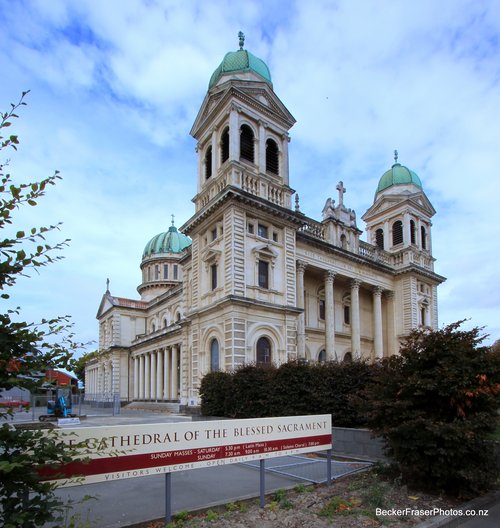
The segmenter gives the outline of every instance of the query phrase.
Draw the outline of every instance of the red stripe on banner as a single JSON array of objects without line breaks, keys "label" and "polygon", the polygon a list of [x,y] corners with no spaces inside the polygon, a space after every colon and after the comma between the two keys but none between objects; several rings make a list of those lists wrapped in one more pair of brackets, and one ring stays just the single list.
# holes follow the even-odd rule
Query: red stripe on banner
[{"label": "red stripe on banner", "polygon": [[44,467],[39,470],[40,475],[46,480],[78,477],[117,472],[134,471],[157,467],[165,467],[214,460],[229,459],[238,457],[262,454],[277,456],[283,451],[299,449],[320,448],[326,449],[331,448],[332,438],[330,434],[287,439],[209,447],[186,449],[133,455],[105,457],[92,459],[85,463],[75,462],[55,467]]}]

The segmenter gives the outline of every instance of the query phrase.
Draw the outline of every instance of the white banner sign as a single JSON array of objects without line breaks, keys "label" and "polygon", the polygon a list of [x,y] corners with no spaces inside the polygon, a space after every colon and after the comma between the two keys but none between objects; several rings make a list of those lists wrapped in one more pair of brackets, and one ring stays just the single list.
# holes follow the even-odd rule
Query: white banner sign
[{"label": "white banner sign", "polygon": [[137,477],[241,462],[245,461],[331,449],[332,445],[331,415],[312,415],[308,416],[279,417],[199,422],[165,423],[122,426],[66,428],[60,433],[64,442],[90,459],[84,463],[71,463],[55,469],[43,468],[40,473],[47,479],[58,479],[60,484],[68,486]]}]

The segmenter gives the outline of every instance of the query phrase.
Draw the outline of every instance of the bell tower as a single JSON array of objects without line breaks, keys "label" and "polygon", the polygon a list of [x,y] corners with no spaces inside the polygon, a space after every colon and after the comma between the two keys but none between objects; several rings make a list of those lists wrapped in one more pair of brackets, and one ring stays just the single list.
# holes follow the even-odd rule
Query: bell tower
[{"label": "bell tower", "polygon": [[274,92],[269,69],[265,63],[244,48],[244,34],[239,32],[239,50],[227,53],[211,77],[206,95],[191,131],[191,135],[197,140],[198,170],[197,195],[193,198],[198,213],[228,186],[233,186],[285,208],[290,208],[293,191],[289,186],[288,152],[289,130],[296,121]]},{"label": "bell tower", "polygon": [[406,334],[414,327],[428,327],[437,328],[437,285],[444,279],[434,274],[434,257],[432,256],[431,219],[436,212],[425,193],[420,179],[416,173],[398,162],[398,151],[394,150],[394,163],[390,169],[383,174],[379,181],[373,204],[362,217],[366,224],[367,241],[380,250],[382,259],[384,254],[392,260],[396,273],[396,297],[399,304],[404,307],[399,317],[399,333]]}]

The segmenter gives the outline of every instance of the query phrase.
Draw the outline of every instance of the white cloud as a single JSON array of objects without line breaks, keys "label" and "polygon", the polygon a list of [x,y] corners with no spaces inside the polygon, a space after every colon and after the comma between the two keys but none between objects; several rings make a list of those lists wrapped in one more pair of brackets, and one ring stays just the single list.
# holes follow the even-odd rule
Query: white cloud
[{"label": "white cloud", "polygon": [[498,139],[500,135],[499,54],[500,14],[495,1],[472,2],[464,0],[405,2],[390,0],[265,2],[193,1],[90,0],[75,2],[33,0],[11,4],[0,16],[0,66],[7,74],[0,87],[2,110],[24,90],[32,87],[28,105],[16,127],[22,141],[20,153],[13,156],[12,173],[40,178],[59,168],[65,178],[35,209],[22,213],[23,222],[65,221],[62,235],[73,240],[65,261],[43,271],[43,278],[19,285],[18,297],[29,302],[33,315],[55,305],[74,314],[80,334],[87,336],[96,331],[94,316],[108,275],[115,294],[133,296],[139,280],[139,262],[143,247],[152,236],[166,228],[173,212],[179,226],[194,212],[190,201],[196,190],[196,158],[189,130],[207,89],[209,77],[227,51],[237,49],[237,30],[246,32],[246,47],[269,64],[276,93],[297,119],[290,146],[291,186],[299,192],[303,211],[318,218],[327,196],[335,196],[335,184],[342,179],[347,189],[346,202],[361,216],[371,202],[380,175],[391,166],[393,149],[400,150],[400,161],[416,171],[437,211],[433,231],[436,271],[449,278],[441,288],[441,323],[471,316],[471,324],[488,325],[493,338],[500,338],[496,232],[500,213],[495,201],[500,193]]}]

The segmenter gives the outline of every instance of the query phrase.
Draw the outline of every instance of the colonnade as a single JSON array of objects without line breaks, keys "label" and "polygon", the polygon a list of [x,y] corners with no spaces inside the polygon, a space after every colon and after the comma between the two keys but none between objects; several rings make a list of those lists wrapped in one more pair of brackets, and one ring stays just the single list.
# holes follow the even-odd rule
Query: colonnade
[{"label": "colonnade", "polygon": [[171,346],[148,352],[141,353],[133,356],[134,387],[133,392],[134,396],[134,400],[170,401],[179,399],[180,379],[180,345]]},{"label": "colonnade", "polygon": [[106,394],[113,394],[113,368],[111,362],[102,363],[100,362],[86,368],[85,377],[85,390],[87,398],[93,399]]},{"label": "colonnade", "polygon": [[[381,287],[372,285],[365,285],[372,290],[373,308],[373,347],[375,359],[381,359],[384,355],[383,323],[382,316],[382,293],[387,301],[387,330],[388,354],[395,353],[395,341],[396,343],[394,316],[394,292],[384,291]],[[331,270],[326,270],[324,274],[325,304],[325,322],[326,360],[335,360],[335,316],[334,285],[337,274]],[[350,278],[351,312],[350,318],[351,332],[351,352],[354,359],[361,359],[361,326],[359,294],[362,281],[355,278]],[[304,274],[307,266],[305,262],[297,261],[297,307],[304,309],[305,304],[304,293]],[[299,358],[305,358],[305,344],[306,340],[304,311],[299,315],[298,326],[298,337],[297,342]]]}]

